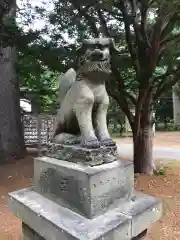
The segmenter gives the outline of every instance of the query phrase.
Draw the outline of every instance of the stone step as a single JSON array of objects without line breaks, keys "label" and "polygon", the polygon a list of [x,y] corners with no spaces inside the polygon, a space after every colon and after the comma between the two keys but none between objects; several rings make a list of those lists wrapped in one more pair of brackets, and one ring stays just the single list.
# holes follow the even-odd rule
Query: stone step
[{"label": "stone step", "polygon": [[[27,225],[31,230],[36,232],[36,239],[55,240],[59,239],[68,240],[120,240],[130,240],[132,239],[145,230],[154,222],[160,219],[162,215],[162,204],[158,199],[144,194],[135,192],[133,195],[133,200],[128,202],[93,219],[88,219],[74,212],[67,208],[65,208],[35,192],[32,188],[29,188],[10,193],[9,204],[11,211]],[[29,237],[23,239],[34,240]]]},{"label": "stone step", "polygon": [[66,161],[63,161],[48,157],[40,157],[35,159],[34,166],[34,190],[47,198],[84,216],[91,219],[100,215],[110,209],[117,207],[120,202],[130,200],[134,185],[134,181],[133,162],[129,161],[115,161],[111,163],[91,167],[80,163],[74,163]]}]

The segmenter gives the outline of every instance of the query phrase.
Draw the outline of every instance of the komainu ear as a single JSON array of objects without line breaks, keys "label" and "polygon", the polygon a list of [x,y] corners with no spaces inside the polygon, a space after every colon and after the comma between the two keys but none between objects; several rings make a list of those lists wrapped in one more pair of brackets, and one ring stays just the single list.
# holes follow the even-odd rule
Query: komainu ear
[{"label": "komainu ear", "polygon": [[79,66],[82,62],[83,56],[85,53],[85,47],[83,43],[82,43],[80,47],[76,50],[76,63],[75,64],[78,69]]}]

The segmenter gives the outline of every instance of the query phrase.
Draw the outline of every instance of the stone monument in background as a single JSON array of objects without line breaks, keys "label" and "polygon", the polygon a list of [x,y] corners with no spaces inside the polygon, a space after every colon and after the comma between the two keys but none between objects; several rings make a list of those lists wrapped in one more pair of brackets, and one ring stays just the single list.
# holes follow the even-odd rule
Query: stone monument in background
[{"label": "stone monument in background", "polygon": [[145,194],[134,191],[134,170],[132,161],[121,161],[118,156],[116,144],[109,135],[106,122],[106,116],[109,102],[109,98],[105,86],[105,82],[110,80],[111,68],[111,60],[112,52],[116,51],[113,40],[104,38],[98,39],[84,40],[82,46],[78,51],[79,61],[79,65],[77,73],[72,68],[61,77],[60,88],[60,97],[61,105],[58,111],[52,140],[48,145],[48,150],[45,156],[36,158],[34,162],[34,187],[25,189],[10,193],[9,206],[13,213],[22,220],[22,240],[68,240],[72,239],[91,240],[122,240],[141,239],[146,235],[146,231],[151,224],[160,219],[162,212],[162,205],[160,200]]}]

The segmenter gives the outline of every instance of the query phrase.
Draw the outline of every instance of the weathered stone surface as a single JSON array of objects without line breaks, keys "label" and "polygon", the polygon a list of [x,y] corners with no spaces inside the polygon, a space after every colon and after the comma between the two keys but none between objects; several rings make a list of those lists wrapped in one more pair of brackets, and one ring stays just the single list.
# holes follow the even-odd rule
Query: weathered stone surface
[{"label": "weathered stone surface", "polygon": [[42,237],[27,225],[24,223],[22,223],[22,233],[21,240],[44,240],[46,239]]},{"label": "weathered stone surface", "polygon": [[122,203],[119,208],[120,212],[131,219],[132,229],[132,237],[134,237],[145,230],[146,229],[153,223],[157,221],[162,217],[163,211],[162,202],[157,198],[144,194],[143,193],[134,191],[131,201]]},{"label": "weathered stone surface", "polygon": [[61,105],[57,113],[55,127],[52,141],[58,143],[65,143],[70,140],[70,141],[75,140],[77,136],[81,136],[80,144],[87,148],[97,148],[101,145],[107,146],[114,145],[114,143],[108,131],[107,123],[106,119],[109,102],[109,97],[106,90],[105,81],[111,78],[111,54],[115,46],[113,40],[108,38],[96,38],[94,39],[84,39],[81,47],[82,51],[79,50],[80,56],[78,53],[79,59],[77,75],[74,71],[67,72],[60,82],[60,94],[62,91],[61,101]]},{"label": "weathered stone surface", "polygon": [[109,240],[118,240],[120,239],[125,240],[129,240],[131,232],[130,225],[130,220],[124,216],[119,213],[118,209],[113,210],[92,220],[87,219],[80,215],[51,201],[30,189],[24,189],[19,191],[11,193],[10,196],[9,206],[12,212],[31,228],[35,231],[41,236],[47,240],[61,240],[59,239],[68,240],[78,240],[76,239],[85,240],[100,240],[104,239]]},{"label": "weathered stone surface", "polygon": [[107,147],[103,146],[99,148],[93,149],[84,148],[77,144],[73,145],[67,145],[50,143],[46,145],[46,146],[48,150],[46,154],[46,156],[47,156],[71,162],[79,163],[80,162],[85,163],[88,165],[93,166],[111,162],[117,160],[119,156],[117,152],[117,147],[115,146]]},{"label": "weathered stone surface", "polygon": [[46,240],[55,240],[59,239],[68,240],[72,239],[89,240],[131,240],[149,227],[154,222],[160,219],[162,212],[162,205],[158,199],[147,195],[135,192],[133,200],[125,203],[117,208],[113,209],[98,217],[90,220],[45,198],[31,189],[24,189],[10,194],[9,206],[13,213],[18,217],[32,229]]},{"label": "weathered stone surface", "polygon": [[147,233],[147,229],[145,230],[139,234],[135,237],[132,238],[132,240],[151,240],[149,239],[148,238]]},{"label": "weathered stone surface", "polygon": [[35,159],[34,170],[34,190],[46,197],[83,215],[89,218],[92,218],[101,214],[108,210],[118,206],[123,200],[127,201],[131,196],[134,182],[133,167],[133,163],[130,161],[120,161],[120,160],[107,164],[91,167],[86,165],[67,162],[47,157],[40,157]]},{"label": "weathered stone surface", "polygon": [[[42,237],[27,225],[23,223],[22,224],[23,234],[21,240],[46,240],[46,239]],[[116,228],[113,232],[113,236],[112,233],[112,232],[103,237],[98,238],[97,240],[110,240],[115,239],[120,240],[129,240],[129,238],[128,236],[122,239],[122,233],[120,237],[120,231],[121,231],[118,227],[117,231]],[[147,235],[147,230],[145,230],[137,236],[132,238],[131,240],[148,240]]]}]

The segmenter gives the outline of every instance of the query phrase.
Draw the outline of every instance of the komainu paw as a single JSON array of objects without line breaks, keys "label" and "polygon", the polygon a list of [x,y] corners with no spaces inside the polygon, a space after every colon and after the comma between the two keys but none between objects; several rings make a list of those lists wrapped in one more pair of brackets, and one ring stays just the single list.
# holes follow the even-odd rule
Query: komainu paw
[{"label": "komainu paw", "polygon": [[116,144],[117,143],[110,138],[107,139],[105,139],[101,140],[100,144],[102,145],[100,146],[115,146]]}]

